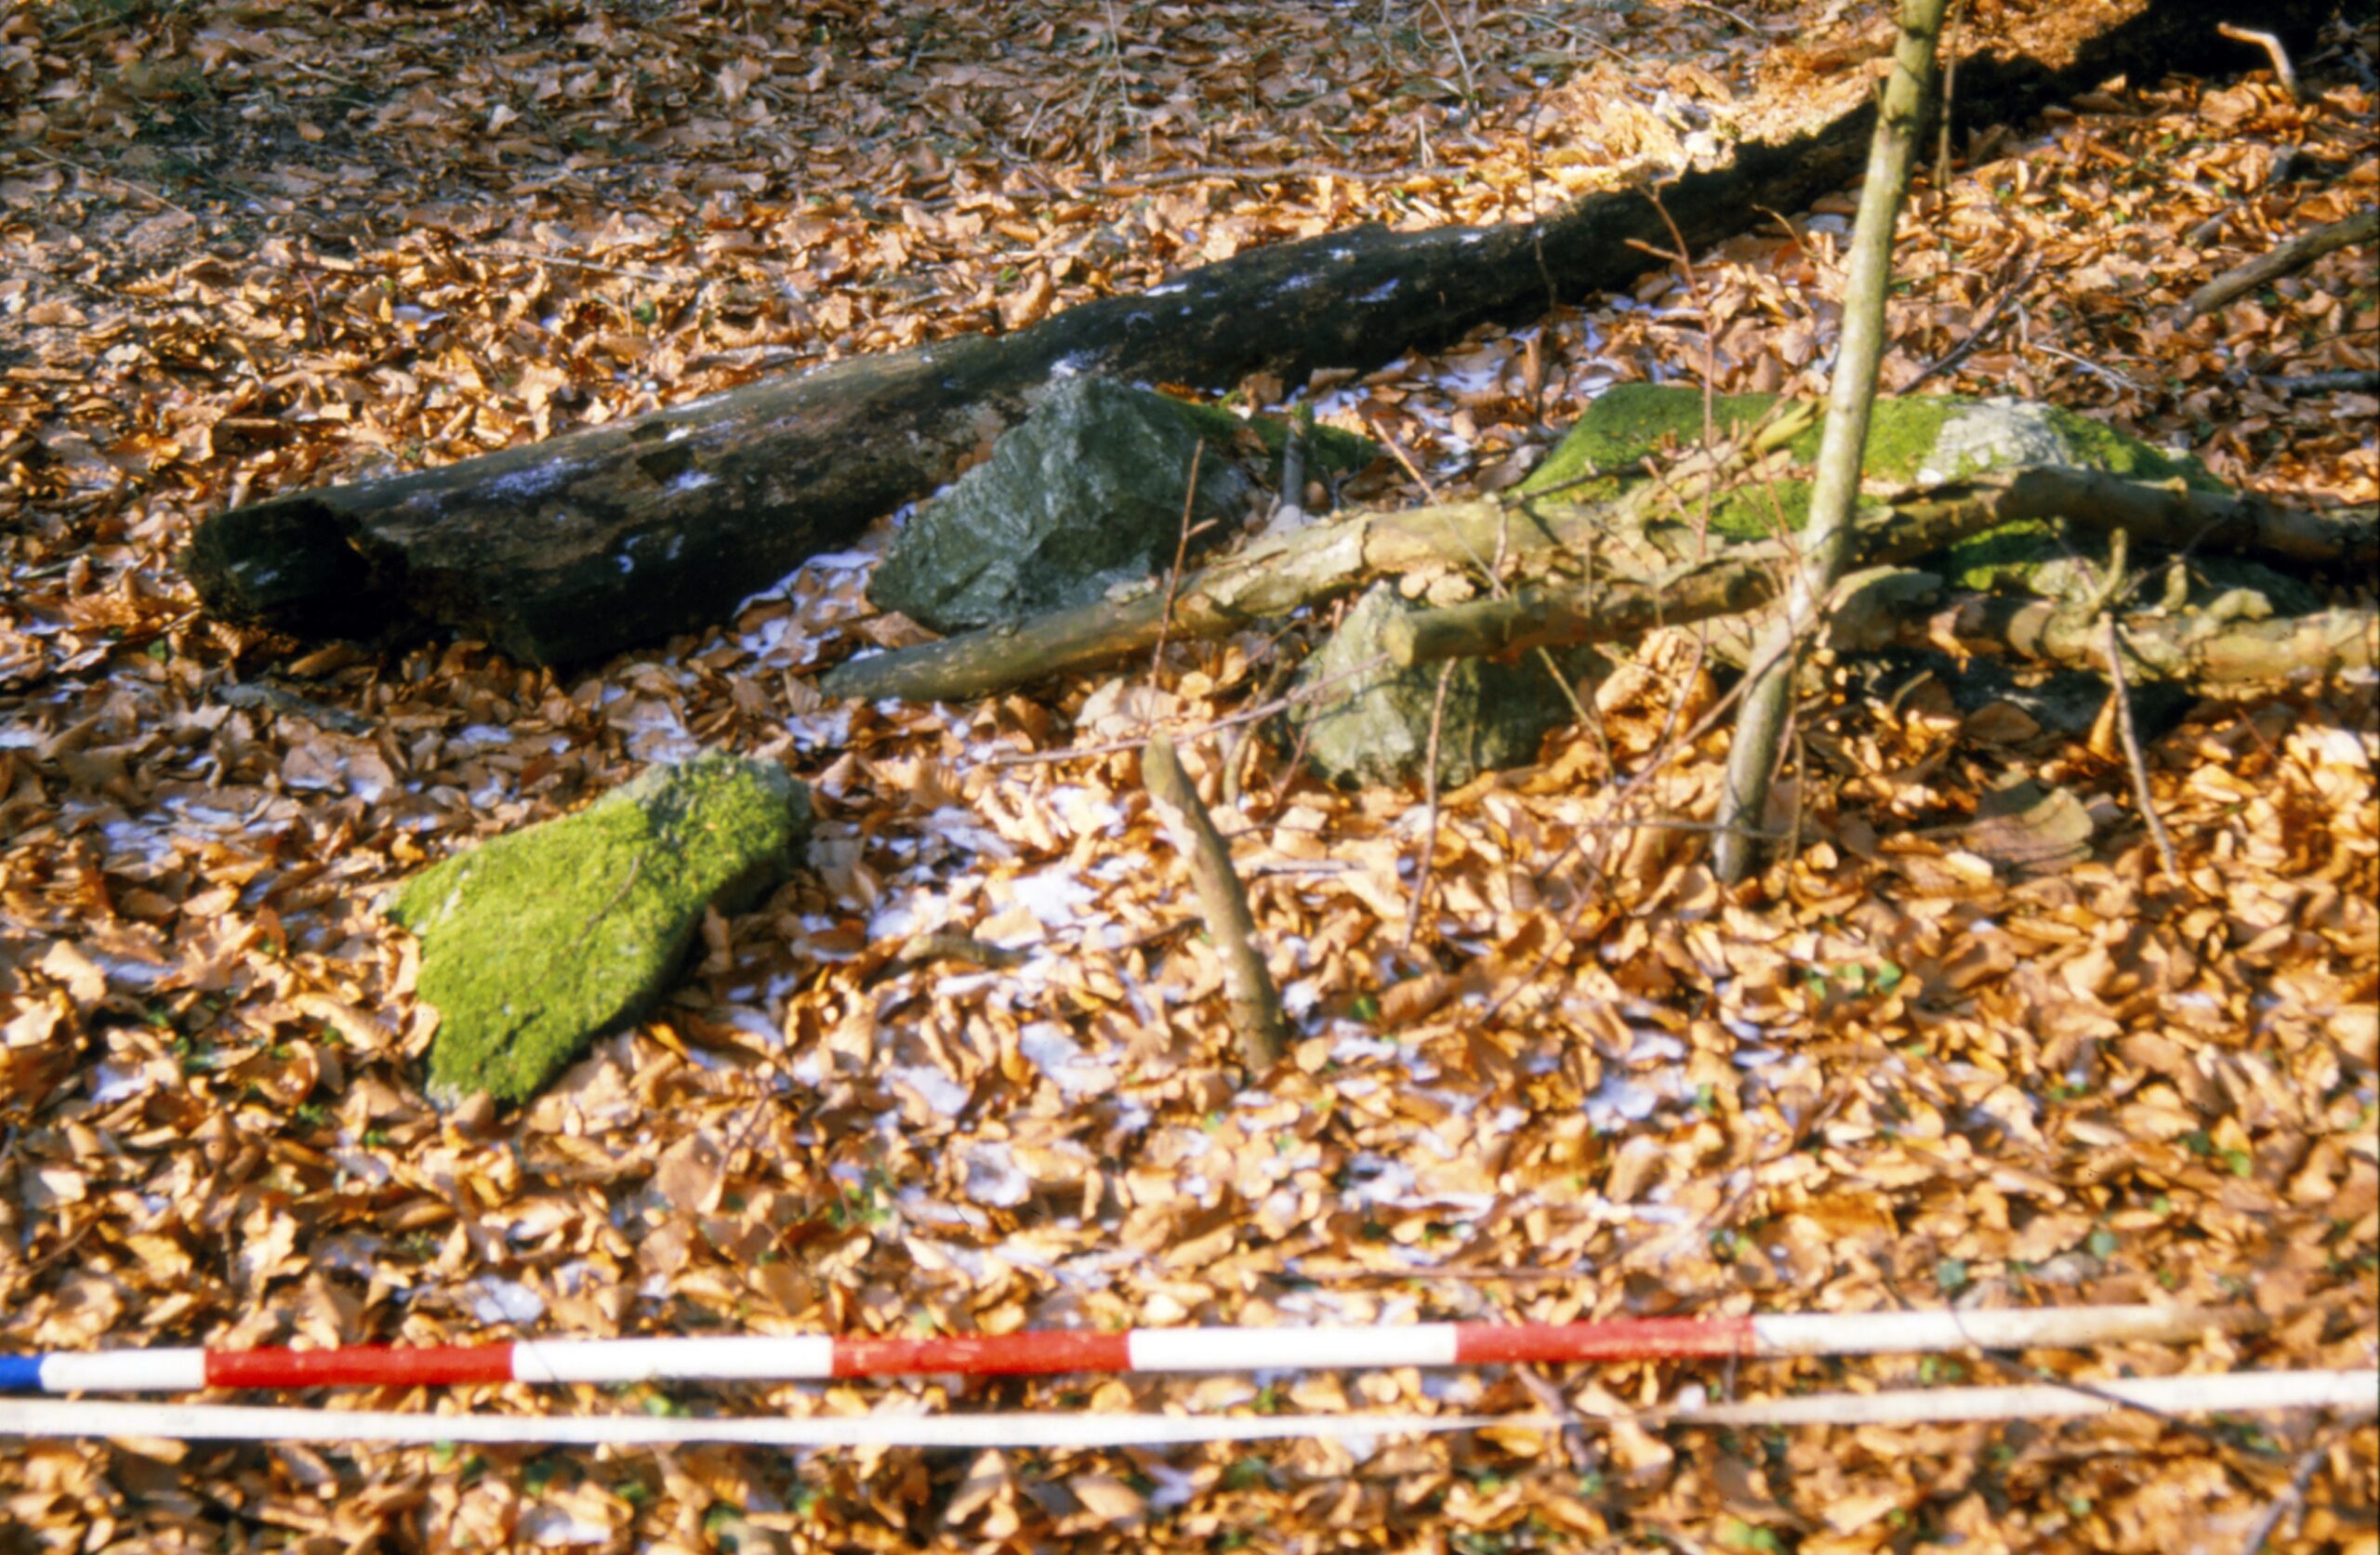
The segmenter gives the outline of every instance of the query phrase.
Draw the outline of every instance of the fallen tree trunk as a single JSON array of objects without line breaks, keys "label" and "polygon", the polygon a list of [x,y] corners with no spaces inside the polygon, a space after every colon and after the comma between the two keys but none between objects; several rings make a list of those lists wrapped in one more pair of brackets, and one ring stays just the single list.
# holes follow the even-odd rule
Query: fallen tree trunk
[{"label": "fallen tree trunk", "polygon": [[[2380,612],[2352,609],[2324,611],[2303,616],[2257,618],[2228,613],[2219,607],[2157,615],[2135,614],[2118,618],[2126,674],[2133,679],[2171,680],[2213,692],[2245,685],[2270,685],[2374,667],[2380,650]],[[1901,623],[1900,639],[1910,645],[2000,652],[2069,668],[2106,671],[2106,619],[2092,610],[2009,596],[1967,595],[1940,610]]]},{"label": "fallen tree trunk", "polygon": [[[1146,294],[1084,304],[1006,338],[973,336],[767,381],[639,418],[392,479],[284,495],[219,514],[201,523],[184,565],[208,612],[225,619],[302,634],[362,635],[405,617],[424,617],[539,664],[586,659],[714,620],[813,554],[846,544],[868,522],[948,480],[966,455],[1027,413],[1035,393],[1058,373],[1223,388],[1260,369],[1297,378],[1316,367],[1371,367],[1409,347],[1444,341],[1484,321],[1534,315],[1555,296],[1621,287],[1656,262],[1674,226],[1691,248],[1732,236],[1760,208],[1796,210],[1856,173],[1873,112],[1860,104],[1785,142],[1744,142],[1728,166],[1686,174],[1661,190],[1662,210],[1634,191],[1591,194],[1537,223],[1398,233],[1370,227],[1267,249],[1198,270]],[[1970,120],[2017,118],[2122,70],[2146,73],[2210,58],[2222,8],[2209,0],[2133,6],[2129,16],[2050,59],[1977,52],[1960,63],[1958,111]],[[2282,28],[2319,17],[2319,6],[2283,0]]]},{"label": "fallen tree trunk", "polygon": [[[820,681],[826,694],[858,700],[962,700],[1146,653],[1159,641],[1216,638],[1420,566],[1460,567],[1497,555],[1539,579],[1559,569],[1585,579],[1416,615],[1397,629],[1412,645],[1407,663],[1627,638],[1651,626],[1748,611],[1769,600],[1792,554],[1780,541],[1729,547],[1705,557],[1693,525],[1647,517],[1678,499],[1675,482],[1601,505],[1488,498],[1348,518],[1267,541],[1160,589],[844,663]],[[1853,543],[1856,567],[1906,562],[2005,523],[2061,518],[2179,548],[2197,543],[2369,567],[2376,554],[2373,517],[2360,509],[2344,518],[2286,509],[2257,498],[2132,481],[2095,471],[2035,466],[1929,489],[1862,516]]]}]

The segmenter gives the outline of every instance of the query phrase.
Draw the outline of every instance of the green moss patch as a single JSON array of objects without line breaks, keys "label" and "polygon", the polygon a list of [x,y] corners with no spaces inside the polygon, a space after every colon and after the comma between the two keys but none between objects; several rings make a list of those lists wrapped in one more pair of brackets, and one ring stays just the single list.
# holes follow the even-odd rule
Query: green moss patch
[{"label": "green moss patch", "polygon": [[[1872,411],[1864,468],[1868,481],[1893,484],[1940,481],[2027,464],[2054,464],[2105,470],[2132,480],[2183,481],[2199,489],[2224,489],[2195,458],[2167,453],[2065,407],[2009,400],[1977,401],[1946,395],[1879,399]],[[1635,384],[1615,387],[1593,402],[1522,489],[1523,495],[1554,492],[1580,503],[1607,500],[1640,475],[1647,456],[1681,452],[1704,442],[1706,397],[1694,387]],[[2048,523],[2027,522],[1988,532],[1950,549],[1943,569],[1951,582],[1967,589],[2031,583],[2043,568],[2080,547]],[[1716,497],[1709,513],[1712,531],[1731,540],[1761,539],[1806,525],[1811,483],[1799,472],[1738,487]],[[1777,401],[1773,395],[1718,396],[1707,406],[1708,427],[1723,438],[1765,416]],[[1823,424],[1814,425],[1787,447],[1792,463],[1804,472],[1816,459]]]},{"label": "green moss patch", "polygon": [[774,764],[716,754],[653,770],[577,813],[501,837],[425,870],[389,894],[383,909],[423,943],[417,991],[441,1015],[430,1056],[430,1092],[443,1105],[483,1090],[508,1102],[526,1099],[578,1057],[594,1039],[646,1014],[674,979],[707,906],[733,911],[784,878],[810,823],[808,793]]}]

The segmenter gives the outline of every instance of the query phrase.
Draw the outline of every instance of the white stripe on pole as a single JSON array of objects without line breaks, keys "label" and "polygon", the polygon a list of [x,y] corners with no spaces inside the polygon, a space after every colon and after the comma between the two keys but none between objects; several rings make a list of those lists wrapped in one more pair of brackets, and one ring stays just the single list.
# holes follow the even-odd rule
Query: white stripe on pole
[{"label": "white stripe on pole", "polygon": [[2165,1414],[2328,1408],[2369,1416],[2380,1410],[2380,1371],[2318,1371],[2188,1375],[2089,1383],[2090,1391],[2051,1384],[1905,1390],[1869,1394],[1823,1394],[1652,1412],[1639,1418],[1652,1423],[1744,1426],[1897,1424],[2092,1416],[2122,1412],[2128,1405]]},{"label": "white stripe on pole", "polygon": [[1204,1417],[1118,1414],[932,1416],[885,1414],[826,1418],[660,1418],[644,1416],[509,1416],[487,1414],[403,1414],[276,1407],[0,1398],[0,1436],[45,1439],[142,1437],[176,1440],[602,1444],[641,1445],[709,1443],[811,1447],[1103,1447],[1289,1439],[1346,1440],[1492,1428],[1548,1430],[1627,1417],[1648,1425],[1694,1424],[1741,1426],[1897,1424],[2100,1415],[2132,1404],[2163,1413],[2329,1408],[2370,1416],[2380,1399],[2380,1371],[2190,1375],[2093,1384],[2096,1393],[2052,1385],[1813,1395],[1606,1417],[1549,1416],[1299,1416]]},{"label": "white stripe on pole", "polygon": [[889,1413],[840,1417],[691,1419],[633,1416],[508,1416],[480,1413],[443,1415],[122,1402],[0,1399],[0,1436],[46,1439],[142,1437],[178,1440],[597,1444],[637,1445],[732,1443],[800,1447],[1091,1448],[1289,1439],[1347,1439],[1465,1430],[1488,1426],[1554,1429],[1562,1423],[1549,1417],[1307,1416],[1204,1417],[1137,1414],[923,1416]]},{"label": "white stripe on pole", "polygon": [[1130,1367],[1133,1372],[1208,1372],[1233,1370],[1357,1368],[1406,1365],[1442,1367],[1456,1364],[1456,1329],[1449,1324],[1430,1324],[1396,1327],[1313,1330],[1230,1327],[1134,1329],[1127,1337]]},{"label": "white stripe on pole", "polygon": [[1805,1355],[1932,1351],[1963,1349],[2080,1348],[2128,1340],[2168,1341],[2200,1336],[2221,1326],[2221,1315],[2186,1307],[2086,1306],[2062,1309],[1988,1309],[1885,1312],[1755,1315],[1752,1321],[1757,1348],[1761,1353]]},{"label": "white stripe on pole", "polygon": [[158,1391],[193,1391],[205,1389],[205,1351],[194,1347],[80,1353],[52,1353],[40,1360],[40,1384],[46,1392],[152,1390]]},{"label": "white stripe on pole", "polygon": [[834,1340],[817,1336],[731,1336],[727,1337],[587,1340],[517,1340],[512,1343],[513,1378],[523,1383],[620,1383],[651,1380],[769,1380],[821,1378],[832,1376]]}]

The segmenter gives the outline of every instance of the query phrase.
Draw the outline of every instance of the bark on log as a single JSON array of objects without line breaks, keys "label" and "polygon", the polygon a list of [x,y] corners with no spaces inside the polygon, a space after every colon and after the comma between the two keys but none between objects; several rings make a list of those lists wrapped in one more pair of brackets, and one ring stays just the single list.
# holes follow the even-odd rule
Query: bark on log
[{"label": "bark on log", "polygon": [[[2125,673],[2132,679],[2172,680],[2209,693],[2374,668],[2380,653],[2380,612],[2344,608],[2292,617],[2253,618],[2228,614],[2220,608],[2160,615],[2130,614],[2120,619]],[[2009,596],[1966,595],[1924,619],[1904,623],[1901,639],[1911,646],[1947,646],[2000,652],[2071,668],[2104,672],[2107,650],[2104,619],[2094,611]]]},{"label": "bark on log", "polygon": [[[1168,599],[1158,590],[844,663],[819,682],[826,694],[854,700],[961,700],[1149,652],[1161,637],[1179,642],[1222,636],[1421,565],[1459,566],[1501,554],[1525,575],[1542,576],[1558,566],[1589,581],[1414,616],[1410,631],[1447,647],[1415,651],[1417,660],[1623,638],[1650,626],[1751,610],[1773,596],[1774,573],[1792,555],[1773,541],[1730,548],[1705,560],[1690,526],[1645,519],[1665,503],[1662,491],[1641,487],[1640,494],[1603,506],[1488,498],[1348,518],[1263,542],[1179,581]],[[2380,553],[2371,513],[2305,514],[2255,498],[2134,482],[2099,472],[2036,466],[1930,489],[1863,517],[1854,545],[1858,567],[1911,560],[2001,524],[2060,517],[2178,548],[2197,544],[2368,567]]]},{"label": "bark on log", "polygon": [[[1296,378],[1319,366],[1368,367],[1487,321],[1536,314],[1551,297],[1625,286],[1673,241],[1659,211],[1640,192],[1590,194],[1537,224],[1395,233],[1372,227],[1271,248],[1193,271],[1145,295],[1084,304],[1007,338],[964,337],[903,354],[845,362],[619,423],[397,478],[285,495],[222,513],[202,523],[185,564],[206,609],[222,618],[303,634],[365,635],[396,619],[423,616],[538,664],[587,659],[713,620],[817,552],[844,545],[872,520],[946,481],[962,456],[1023,415],[1053,372],[1223,388],[1262,368]],[[1968,122],[2016,118],[2123,70],[2141,75],[2213,60],[2222,7],[2209,0],[2139,1],[2131,16],[2052,64],[2023,55],[1979,52],[1961,60],[1958,112]],[[1727,167],[1687,174],[1661,190],[1662,204],[1691,248],[1738,232],[1764,207],[1792,211],[1853,177],[1869,136],[1872,108],[1863,105],[1786,142],[1745,142]],[[2322,8],[2305,0],[2281,0],[2267,23],[2306,33]]]}]

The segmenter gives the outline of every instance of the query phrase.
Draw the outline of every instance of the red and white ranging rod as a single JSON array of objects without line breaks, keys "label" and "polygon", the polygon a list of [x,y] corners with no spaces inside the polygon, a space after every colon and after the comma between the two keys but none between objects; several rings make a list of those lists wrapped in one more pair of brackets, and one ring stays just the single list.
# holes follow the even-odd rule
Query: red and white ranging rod
[{"label": "red and white ranging rod", "polygon": [[0,1390],[66,1392],[181,1392],[205,1389],[796,1380],[924,1375],[993,1376],[1068,1373],[1181,1373],[1810,1356],[2082,1347],[2124,1341],[2184,1341],[2225,1325],[2224,1314],[2183,1307],[2089,1306],[2063,1309],[1774,1314],[1715,1318],[1633,1318],[1564,1324],[1427,1324],[1403,1326],[1143,1328],[1117,1332],[1048,1331],[925,1338],[751,1336],[516,1341],[464,1346],[245,1350],[159,1349],[0,1356]]},{"label": "red and white ranging rod", "polygon": [[0,1438],[350,1443],[659,1445],[724,1443],[808,1448],[1106,1448],[1300,1439],[1345,1441],[1364,1457],[1372,1440],[1488,1429],[1552,1430],[1626,1421],[1647,1427],[1699,1425],[1744,1427],[1897,1425],[2092,1417],[2139,1409],[2162,1415],[2327,1410],[2353,1418],[2370,1417],[2380,1396],[2380,1373],[2368,1370],[2181,1375],[2085,1384],[1901,1390],[1874,1393],[1829,1393],[1607,1415],[1213,1415],[1072,1412],[932,1415],[889,1410],[854,1416],[657,1417],[642,1413],[560,1416],[390,1412],[93,1400],[0,1399]]}]

